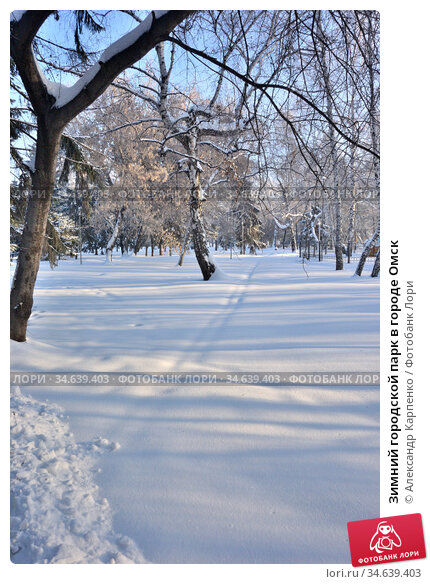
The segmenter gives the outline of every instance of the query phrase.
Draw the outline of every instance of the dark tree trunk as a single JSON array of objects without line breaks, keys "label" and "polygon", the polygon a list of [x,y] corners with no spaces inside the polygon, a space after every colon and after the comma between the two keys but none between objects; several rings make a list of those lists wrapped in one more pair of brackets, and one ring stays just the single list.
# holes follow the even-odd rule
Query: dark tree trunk
[{"label": "dark tree trunk", "polygon": [[[143,228],[142,224],[139,228],[134,247],[133,252],[135,256],[137,255],[141,248],[143,244],[144,239]],[[146,249],[146,256],[147,254],[147,247]]]},{"label": "dark tree trunk", "polygon": [[344,267],[343,262],[343,254],[341,236],[341,200],[339,191],[337,186],[337,194],[335,210],[335,250],[336,266],[336,270],[343,270]]},{"label": "dark tree trunk", "polygon": [[380,251],[378,251],[375,259],[375,263],[372,270],[371,277],[376,277],[379,275],[380,267]]},{"label": "dark tree trunk", "polygon": [[33,296],[45,235],[49,210],[54,187],[56,162],[60,141],[61,131],[47,130],[45,124],[39,121],[36,149],[35,170],[32,176],[32,189],[26,210],[25,223],[10,298],[10,339],[21,342],[26,340],[26,331],[33,304]]},{"label": "dark tree trunk", "polygon": [[193,243],[196,257],[203,276],[203,280],[209,280],[215,271],[216,267],[210,258],[210,254],[206,239],[201,217],[197,212],[193,224]]},{"label": "dark tree trunk", "polygon": [[354,200],[350,206],[349,221],[348,233],[347,254],[347,260],[349,265],[351,260],[352,250],[352,244],[354,232],[354,227],[356,208],[356,201]]},{"label": "dark tree trunk", "polygon": [[210,279],[216,268],[215,264],[212,262],[206,236],[205,230],[202,219],[202,203],[200,179],[200,172],[195,166],[191,164],[190,169],[191,194],[190,201],[192,238],[196,257],[205,281]]},{"label": "dark tree trunk", "polygon": [[337,243],[336,243],[335,248],[336,268],[336,270],[343,270],[343,262],[342,245]]}]

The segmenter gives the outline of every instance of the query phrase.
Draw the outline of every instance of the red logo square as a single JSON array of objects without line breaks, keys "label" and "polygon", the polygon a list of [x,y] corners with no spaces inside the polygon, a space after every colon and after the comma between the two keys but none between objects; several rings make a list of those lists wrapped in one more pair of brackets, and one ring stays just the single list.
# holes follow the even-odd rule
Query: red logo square
[{"label": "red logo square", "polygon": [[426,557],[424,538],[421,514],[404,515],[350,522],[347,524],[352,563],[354,567],[415,559],[421,559]]}]

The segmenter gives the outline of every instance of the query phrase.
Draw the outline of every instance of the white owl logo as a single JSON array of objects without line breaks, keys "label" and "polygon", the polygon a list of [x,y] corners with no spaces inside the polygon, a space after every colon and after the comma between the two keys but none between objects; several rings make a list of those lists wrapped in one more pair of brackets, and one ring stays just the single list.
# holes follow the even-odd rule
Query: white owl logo
[{"label": "white owl logo", "polygon": [[394,528],[393,525],[389,525],[386,521],[381,521],[378,525],[377,529],[371,540],[370,545],[370,550],[374,551],[377,553],[383,553],[387,551],[391,551],[395,547],[400,547],[402,544],[401,540]]}]

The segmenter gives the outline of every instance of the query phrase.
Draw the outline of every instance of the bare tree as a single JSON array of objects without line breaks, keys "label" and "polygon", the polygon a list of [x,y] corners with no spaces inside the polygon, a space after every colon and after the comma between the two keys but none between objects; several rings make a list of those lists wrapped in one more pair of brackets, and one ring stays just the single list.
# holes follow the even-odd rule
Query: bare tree
[{"label": "bare tree", "polygon": [[[146,96],[145,98],[159,115],[164,129],[164,136],[160,143],[162,155],[173,154],[179,159],[180,170],[186,172],[189,182],[189,205],[191,220],[191,236],[196,257],[204,279],[208,281],[217,268],[210,252],[204,223],[203,206],[206,199],[202,182],[205,167],[210,169],[210,175],[207,179],[208,186],[214,182],[217,174],[226,159],[230,161],[242,153],[253,115],[247,109],[247,102],[256,90],[245,83],[241,89],[235,106],[224,106],[221,100],[221,89],[225,78],[224,70],[229,59],[239,47],[240,43],[246,42],[245,35],[260,18],[262,13],[255,14],[251,12],[243,17],[238,12],[218,18],[217,27],[224,27],[222,31],[215,29],[215,35],[219,42],[219,49],[223,57],[217,72],[216,81],[211,95],[207,97],[200,96],[197,91],[188,89],[189,97],[180,106],[171,99],[176,90],[171,81],[175,55],[174,45],[170,53],[170,63],[167,62],[164,43],[157,44],[158,70],[155,90],[151,87],[151,95],[155,91],[156,99]],[[248,72],[252,74],[259,67],[273,40],[273,33],[269,26],[269,31],[253,51],[248,50],[247,57]],[[273,23],[277,18],[276,14],[271,17]],[[246,168],[242,179],[246,179],[247,173]],[[177,144],[176,149],[171,146],[172,142]]]}]

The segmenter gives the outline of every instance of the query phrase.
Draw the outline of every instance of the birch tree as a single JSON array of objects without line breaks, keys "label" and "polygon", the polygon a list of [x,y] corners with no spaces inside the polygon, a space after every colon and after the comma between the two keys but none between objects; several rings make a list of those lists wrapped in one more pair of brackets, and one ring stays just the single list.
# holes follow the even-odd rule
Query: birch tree
[{"label": "birch tree", "polygon": [[[245,147],[247,129],[250,125],[252,116],[246,108],[247,102],[255,89],[244,84],[234,107],[224,107],[221,100],[221,89],[225,80],[224,71],[228,61],[243,40],[245,32],[251,28],[261,15],[250,13],[241,19],[238,12],[234,18],[229,14],[222,36],[221,44],[223,59],[219,66],[215,85],[209,96],[202,96],[189,90],[189,96],[182,108],[172,105],[172,95],[174,88],[171,79],[175,61],[175,52],[173,47],[167,61],[165,43],[157,44],[158,72],[155,91],[156,99],[147,95],[146,100],[153,105],[154,112],[159,114],[159,121],[164,127],[164,136],[160,144],[162,155],[173,154],[177,156],[180,167],[186,172],[189,182],[189,200],[191,236],[196,257],[204,280],[209,280],[215,271],[216,266],[210,252],[204,223],[203,206],[206,199],[202,182],[205,167],[211,169],[207,181],[207,188],[215,182],[226,181],[221,172],[222,160],[226,158],[230,161],[241,154]],[[258,78],[258,69],[273,40],[270,30],[249,58],[248,67],[250,75],[255,72]],[[239,33],[232,28],[233,23],[237,24]],[[218,163],[210,164],[217,155]],[[246,170],[241,179],[247,180]],[[225,35],[227,29],[231,36]]]},{"label": "birch tree", "polygon": [[[368,82],[367,103],[369,117],[370,133],[371,140],[374,153],[372,160],[373,170],[375,182],[375,187],[378,197],[380,189],[380,169],[379,146],[379,94],[377,82],[378,76],[378,68],[379,60],[377,39],[378,35],[377,25],[367,12],[365,12],[361,29],[361,33],[364,39],[364,53],[366,56],[366,61],[369,83]],[[380,220],[379,220],[375,231],[371,239],[364,248],[354,275],[361,276],[366,261],[370,253],[372,247],[380,237]],[[375,267],[372,273],[373,278],[379,274],[379,264],[380,260],[378,252],[375,262]]]}]

